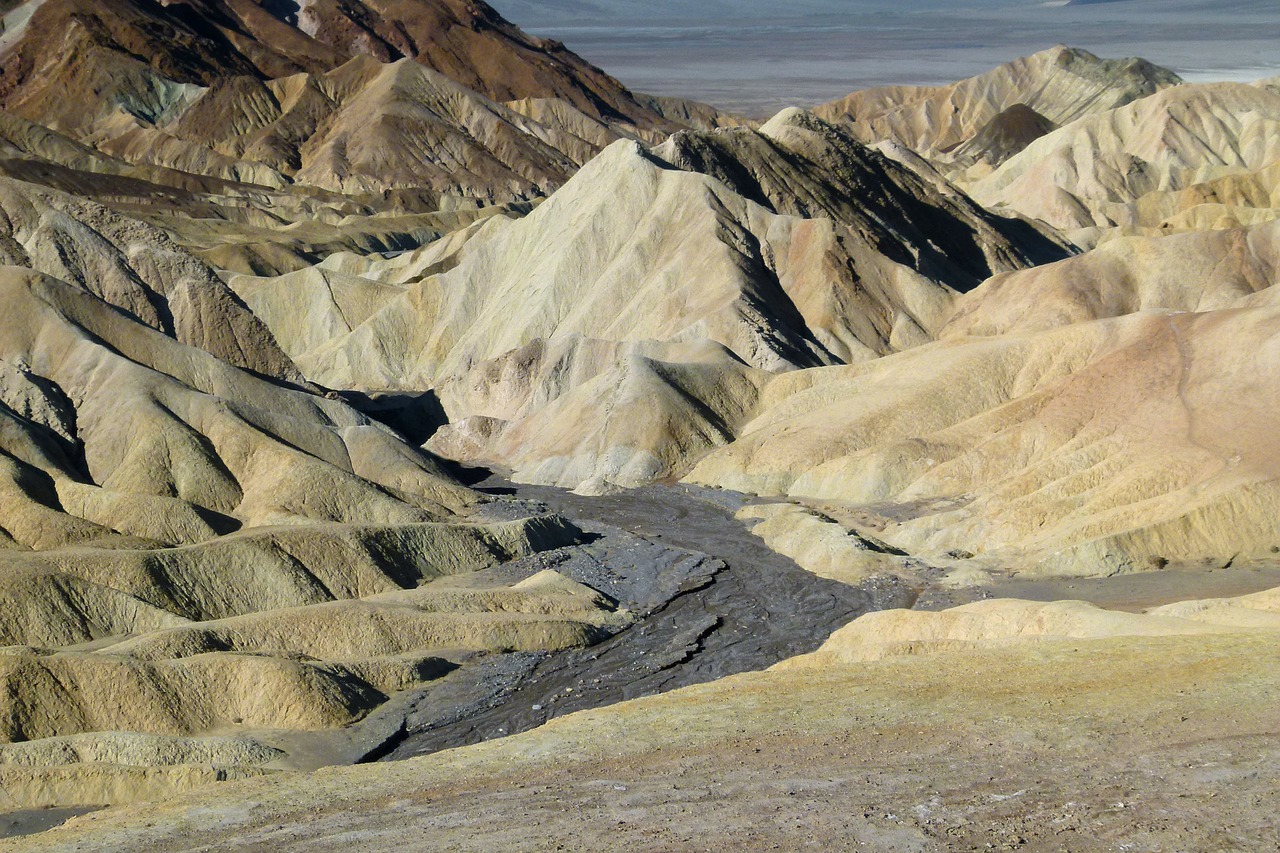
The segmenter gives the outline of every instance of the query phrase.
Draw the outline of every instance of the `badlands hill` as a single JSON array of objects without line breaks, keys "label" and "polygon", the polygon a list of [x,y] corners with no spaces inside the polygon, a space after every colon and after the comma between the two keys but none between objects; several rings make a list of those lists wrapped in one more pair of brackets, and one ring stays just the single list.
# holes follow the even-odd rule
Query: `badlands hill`
[{"label": "badlands hill", "polygon": [[[217,261],[243,269],[292,271],[338,248],[383,249],[416,246],[467,223],[439,213],[544,197],[611,141],[638,136],[654,143],[682,126],[712,126],[732,120],[701,104],[635,96],[613,79],[557,44],[527,36],[486,5],[453,1],[283,4],[212,0],[173,3],[30,0],[7,10],[0,50],[0,125],[10,174],[85,196],[168,228],[191,249],[215,251]],[[290,224],[295,232],[288,236],[271,233]]]},{"label": "badlands hill", "polygon": [[[957,191],[912,172],[808,114],[790,110],[756,131],[743,128],[679,134],[651,151],[627,140],[614,144],[523,220],[490,219],[453,245],[445,240],[408,261],[327,264],[282,280],[234,277],[230,284],[268,325],[307,377],[323,386],[436,393],[450,424],[431,441],[439,453],[511,466],[521,480],[570,486],[633,485],[684,472],[692,457],[731,438],[768,372],[872,358],[929,341],[949,315],[954,297],[994,273],[1064,256],[1064,248],[1022,221],[990,216]],[[306,311],[284,306],[285,294],[305,295]]]},{"label": "badlands hill", "polygon": [[[755,595],[732,564],[775,549],[798,613],[842,599],[936,606],[1019,573],[1038,578],[1180,573],[1212,587],[1209,569],[1266,572],[1277,541],[1276,252],[1274,86],[1189,86],[1150,64],[1055,48],[950,87],[877,89],[812,113],[790,108],[757,128],[698,104],[637,95],[556,44],[526,35],[481,3],[441,0],[282,3],[245,0],[48,0],[6,5],[0,48],[0,724],[0,790],[8,807],[91,806],[164,796],[214,780],[264,775],[476,740],[532,713],[522,677],[579,697],[592,689],[568,676],[608,644],[616,656],[645,639],[646,691],[726,671],[703,659],[726,623],[683,595]],[[1007,602],[855,620],[815,656],[745,682],[777,712],[809,700],[855,714],[848,692],[893,683],[885,707],[920,709],[912,685],[955,677],[956,667],[916,652],[963,653],[961,672],[999,672],[998,684],[1047,690],[1055,660],[1086,678],[1090,656],[1044,639],[1051,664],[1025,669],[1025,635],[1099,641],[1100,654],[1135,655],[1107,684],[1125,685],[1164,648],[1184,649],[1226,688],[1213,643],[1245,651],[1254,676],[1275,603],[1266,597],[1122,616],[1082,605]],[[692,751],[705,729],[682,726],[682,698],[557,723],[545,744],[594,743],[600,722],[640,714],[640,753],[671,725]],[[686,525],[685,547],[730,547],[728,554],[692,553],[636,533],[635,505],[661,519],[673,492],[714,510]],[[538,776],[537,740],[446,755],[437,780],[488,755]],[[573,488],[501,495],[464,486],[457,462],[495,466],[517,483]],[[350,778],[388,798],[419,766],[288,781],[280,790]],[[704,719],[735,720],[732,682],[691,694]],[[725,655],[771,665],[784,645],[743,642]],[[612,520],[560,516],[549,506],[609,507]],[[1162,669],[1191,684],[1198,665],[1179,658]],[[784,646],[814,650],[828,622]],[[748,738],[767,741],[771,710]],[[715,495],[706,485],[770,498]]]},{"label": "badlands hill", "polygon": [[[253,0],[188,0],[160,5],[136,0],[110,4],[92,0],[48,0],[18,4],[6,17],[3,107],[46,116],[69,113],[72,103],[53,110],[58,93],[73,94],[78,84],[94,80],[112,83],[112,89],[97,92],[102,101],[142,94],[141,87],[165,79],[172,84],[208,86],[220,78],[248,75],[263,79],[329,71],[362,54],[384,63],[410,58],[495,101],[560,98],[594,117],[645,127],[662,127],[661,120],[635,100],[622,85],[558,44],[526,35],[484,3],[453,0],[374,0],[367,2],[270,3]],[[64,33],[60,40],[49,39],[48,33]],[[180,92],[152,92],[162,98]],[[125,107],[146,108],[123,99]]]},{"label": "badlands hill", "polygon": [[[1181,82],[1174,73],[1140,59],[1103,60],[1085,51],[1060,45],[951,85],[934,87],[902,86],[863,90],[815,109],[822,118],[845,124],[864,142],[893,141],[930,158],[946,161],[960,157],[967,168],[976,161],[995,166],[1048,129],[1064,125],[1086,116],[1120,107]],[[973,151],[975,139],[992,145],[984,152]]]},{"label": "badlands hill", "polygon": [[1273,524],[1277,478],[1273,442],[1271,341],[1276,274],[1274,225],[1251,231],[1123,243],[1011,277],[998,276],[961,299],[953,325],[940,331],[940,342],[865,364],[800,372],[774,379],[762,392],[760,407],[737,441],[699,462],[690,479],[745,491],[829,500],[870,507],[879,518],[876,534],[897,547],[945,561],[948,552],[978,555],[998,564],[1051,573],[1093,574],[1201,560],[1222,566],[1241,556],[1263,557],[1278,545]]},{"label": "badlands hill", "polygon": [[1012,208],[1064,230],[1090,229],[1094,236],[1106,228],[1181,230],[1236,227],[1276,218],[1276,164],[1280,157],[1280,92],[1260,85],[1224,83],[1179,86],[1076,122],[1040,138],[970,189],[985,204]]},{"label": "badlands hill", "polygon": [[4,217],[0,351],[0,598],[1,740],[34,744],[0,761],[20,766],[5,784],[11,806],[123,800],[253,772],[284,754],[249,738],[204,740],[210,733],[337,727],[358,720],[398,691],[440,677],[474,654],[497,650],[550,650],[586,644],[627,622],[613,602],[553,571],[472,583],[451,580],[516,558],[578,542],[582,531],[555,516],[488,521],[468,515],[483,499],[456,481],[441,462],[384,426],[306,383],[271,334],[215,273],[157,229],[69,195],[6,178],[0,187]]},{"label": "badlands hill", "polygon": [[941,613],[886,612],[864,625],[888,630],[884,638],[845,628],[823,650],[780,667],[558,719],[534,732],[398,764],[335,769],[306,777],[237,782],[156,805],[141,805],[77,819],[41,839],[44,850],[71,851],[94,845],[142,851],[182,850],[197,846],[267,846],[287,850],[336,850],[356,839],[367,850],[397,850],[408,844],[445,845],[467,850],[619,845],[690,850],[712,837],[745,849],[801,848],[819,839],[851,839],[870,848],[938,851],[1006,846],[1095,850],[1139,836],[1154,845],[1267,847],[1274,833],[1270,814],[1248,804],[1267,801],[1275,765],[1275,596],[1193,603],[1203,620],[1172,613],[1112,614],[1078,603],[997,601]]}]

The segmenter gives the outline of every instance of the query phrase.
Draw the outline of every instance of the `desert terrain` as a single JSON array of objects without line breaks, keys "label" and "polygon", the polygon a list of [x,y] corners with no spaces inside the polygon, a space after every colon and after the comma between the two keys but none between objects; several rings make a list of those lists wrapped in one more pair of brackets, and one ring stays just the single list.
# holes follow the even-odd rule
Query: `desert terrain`
[{"label": "desert terrain", "polygon": [[[1251,51],[1274,14],[1261,3],[1227,3],[1195,39],[1184,35],[1205,4],[1169,3],[1132,45],[1098,39],[1116,21],[1142,20],[1151,1],[883,10],[872,78],[833,62],[819,86],[793,85],[785,66],[747,98],[723,97],[715,75],[649,55],[689,88],[635,89],[552,35],[599,30],[637,56],[652,38],[674,51],[739,30],[814,47],[851,31],[842,3],[802,3],[789,24],[761,4],[709,4],[696,20],[670,3],[663,36],[619,4],[442,0],[8,0],[0,15],[0,850],[461,849],[1273,850],[1280,846],[1272,799],[1280,780],[1280,343],[1280,77]],[[913,43],[951,28],[945,74],[897,74]],[[1082,41],[1042,37],[1069,21]],[[997,20],[981,52],[968,41]]]}]

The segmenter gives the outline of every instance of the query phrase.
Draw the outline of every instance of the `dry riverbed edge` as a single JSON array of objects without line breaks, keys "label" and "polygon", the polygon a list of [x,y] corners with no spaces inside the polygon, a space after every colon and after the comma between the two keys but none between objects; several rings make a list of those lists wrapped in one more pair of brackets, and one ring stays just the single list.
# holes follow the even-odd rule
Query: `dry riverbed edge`
[{"label": "dry riverbed edge", "polygon": [[415,760],[217,786],[164,804],[110,810],[78,818],[42,837],[0,845],[5,850],[151,850],[510,849],[695,849],[710,844],[738,849],[970,850],[975,849],[1096,850],[1257,850],[1274,846],[1277,835],[1270,801],[1280,772],[1279,650],[1271,637],[1225,635],[1212,637],[1121,638],[895,658],[862,665],[752,673],[561,718],[528,733]]},{"label": "dry riverbed edge", "polygon": [[[628,639],[630,630],[595,649],[512,663],[510,666],[498,666],[492,672],[493,684],[478,684],[480,701],[463,714],[440,717],[442,702],[430,699],[419,707],[403,703],[398,708],[388,708],[384,718],[396,717],[401,728],[374,757],[388,753],[396,759],[502,736],[534,727],[557,715],[552,726],[583,716],[581,713],[564,719],[563,714],[583,708],[593,708],[649,692],[657,692],[708,680],[745,669],[758,669],[797,653],[808,651],[862,608],[898,607],[911,604],[901,589],[895,595],[893,586],[881,588],[878,595],[836,584],[837,589],[849,593],[842,596],[844,610],[832,606],[838,600],[828,596],[830,581],[810,576],[812,589],[804,589],[806,575],[787,560],[765,550],[755,538],[732,520],[731,513],[743,499],[732,494],[718,494],[704,490],[654,488],[629,494],[629,497],[582,499],[559,490],[517,487],[520,499],[542,501],[580,521],[603,518],[649,541],[662,541],[679,548],[693,541],[712,546],[708,550],[728,557],[729,567],[709,577],[706,570],[690,571],[691,589],[652,615],[644,629]],[[695,733],[681,759],[679,752],[665,772],[679,773],[681,778],[704,773],[709,798],[722,773],[737,778],[744,802],[734,805],[744,821],[752,813],[751,803],[763,795],[751,783],[752,773],[787,778],[808,773],[813,767],[822,766],[836,788],[859,787],[852,775],[836,773],[837,768],[816,753],[813,738],[844,744],[840,750],[849,755],[848,743],[880,738],[879,726],[868,732],[858,722],[868,719],[835,696],[835,682],[830,681],[830,674],[810,671],[811,676],[821,675],[820,681],[827,686],[816,693],[806,684],[777,684],[791,677],[781,673],[758,673],[742,683],[734,679],[724,682],[726,692],[693,695],[692,701],[705,706],[698,717],[692,721],[682,711],[673,710],[670,722],[662,722],[660,715],[640,724],[645,736],[638,738],[642,763],[667,759],[660,742],[664,733],[688,727]],[[896,819],[905,807],[895,799],[904,792],[886,792],[885,798],[894,805],[887,813],[896,817],[888,823],[894,832],[861,834],[856,826],[830,823],[833,817],[824,818],[814,830],[829,839],[843,839],[850,843],[864,836],[880,849],[932,849],[926,843],[932,836],[930,830],[948,822],[944,818],[920,824],[920,845],[913,842],[904,847],[893,846],[912,835]],[[1274,585],[1274,567],[1200,574],[1194,586],[1198,592],[1212,592],[1221,583],[1226,594]],[[1115,605],[1121,599],[1127,604],[1154,594],[1157,599],[1165,597],[1143,577],[1120,577],[1082,588],[1086,595],[1075,596],[1101,599],[1099,603]],[[894,701],[905,703],[901,713],[907,714],[913,701],[913,691],[920,686],[916,702],[929,703],[920,709],[921,718],[932,720],[930,726],[946,725],[947,708],[938,709],[929,700],[939,685],[916,684],[913,676],[905,675]],[[1089,648],[1104,664],[1098,673],[1087,672],[1087,662],[1072,659],[1070,654],[1066,665],[1079,671],[1081,678],[1096,680],[1111,677],[1107,667],[1113,654],[1126,654],[1120,646],[1133,640],[1115,640],[1112,646],[1099,646],[1097,641],[1074,643],[1073,652]],[[322,842],[307,828],[309,820],[302,820],[303,825],[291,828],[295,820],[284,820],[278,834],[261,838],[246,849],[287,847],[295,829],[302,833],[297,839],[297,846],[310,848]],[[826,707],[833,716],[827,723],[810,731],[806,722],[793,732],[795,737],[778,740],[776,728],[790,715],[800,720],[810,717],[808,706]],[[539,828],[531,828],[526,836],[517,825],[510,830],[511,836],[495,837],[487,830],[475,836],[506,848],[519,849],[521,844],[546,839]],[[1018,721],[1010,730],[1015,739],[1027,740],[1027,726],[1040,726],[1037,737],[1049,750],[1054,750],[1052,725],[1045,720]],[[973,772],[990,764],[980,754],[965,757],[961,752],[942,777]],[[531,814],[553,807],[546,804],[546,796],[527,789],[528,803],[522,803],[520,794],[512,794],[511,809]],[[721,744],[717,725],[708,729],[712,717],[743,721],[740,737]],[[1071,701],[1070,682],[1060,685],[1057,693],[1051,688],[1028,692],[1028,699],[1040,699],[1048,703]],[[682,652],[663,661],[662,665],[648,668],[625,665],[630,655]],[[672,802],[650,802],[623,810],[639,818],[650,810],[674,808],[673,803],[689,804],[685,795],[678,795]],[[783,706],[769,705],[764,719],[750,723],[762,706],[757,694],[777,687]],[[856,797],[854,790],[821,800],[825,805],[810,804],[805,813],[815,818],[821,810]],[[463,803],[459,814],[453,814],[447,821],[472,826],[490,806],[481,807],[473,814]],[[358,745],[380,726],[363,725],[363,733],[350,732],[346,751],[364,749]],[[892,762],[927,765],[925,757],[899,745],[893,748],[903,750]],[[185,849],[201,845],[196,836],[172,839],[156,849]],[[710,745],[699,745],[697,737],[710,738],[725,761],[707,765],[705,753]],[[869,674],[850,669],[842,676],[856,694]],[[398,763],[387,778],[387,785],[402,784],[416,790],[412,777],[404,777]],[[684,840],[690,842],[720,836],[704,834],[714,829],[710,823],[700,831],[688,826]],[[218,785],[209,796],[219,796],[219,792],[227,792],[229,801],[243,803],[238,786]],[[652,820],[644,819],[653,828],[670,823],[674,828],[686,821],[682,818],[664,814]],[[917,599],[917,606],[926,605],[932,608],[944,603],[941,589]],[[947,592],[943,598],[963,600],[972,595],[986,598],[993,591],[987,590]],[[678,847],[686,846],[680,837],[656,836],[653,839],[655,847]],[[592,773],[571,772],[575,780],[582,780],[560,790],[562,794],[582,789]],[[308,777],[290,777],[280,782],[291,790],[306,790]],[[957,827],[975,823],[967,815],[976,808],[971,804],[956,813]],[[1044,662],[1042,650],[1026,653],[1022,669]],[[365,839],[363,831],[357,839],[361,847],[378,836],[376,807],[369,830],[373,835]],[[363,821],[357,816],[370,806],[363,800],[350,804],[353,811],[345,820]],[[1046,596],[1061,598],[1064,587],[1054,584],[1035,590]],[[637,740],[637,726],[623,725],[614,736]],[[748,834],[735,839],[748,846],[773,836]],[[423,760],[445,762],[441,766],[453,766],[454,751]],[[660,738],[651,755],[645,753],[646,736],[656,733]],[[794,623],[808,611],[810,631],[797,631]],[[712,620],[702,628],[690,624],[696,611]],[[954,690],[961,690],[971,678],[958,671]],[[419,767],[424,784],[438,777],[435,771]],[[763,766],[756,759],[762,754],[774,754],[774,765]],[[450,777],[450,785],[468,785],[465,772],[455,778]],[[53,841],[59,834],[30,839],[41,850],[41,840]],[[685,709],[689,700],[671,699],[674,708]],[[94,842],[94,850],[111,843],[108,836]],[[328,772],[316,777],[316,785],[327,785]],[[121,849],[135,849],[139,840],[131,838]],[[561,762],[553,761],[544,769],[553,774]],[[1214,652],[1211,643],[1195,654],[1209,654]],[[441,818],[435,811],[427,818],[429,825]],[[947,849],[953,849],[957,837],[952,831]],[[1072,729],[1068,726],[1059,737],[1070,739]],[[788,712],[784,704],[789,700],[797,705]],[[1070,756],[1070,752],[1052,753],[1048,757]],[[600,817],[583,816],[588,825]],[[625,717],[630,704],[618,707]],[[911,664],[902,662],[904,673],[909,673]],[[635,788],[626,782],[619,783],[630,792]],[[780,758],[776,751],[781,748],[789,758]],[[528,767],[531,774],[542,772],[535,766]],[[443,843],[443,849],[456,849],[452,843]],[[776,573],[771,586],[766,574]],[[1257,714],[1243,718],[1256,723]],[[683,636],[692,628],[698,636]],[[457,849],[473,849],[469,842]],[[86,819],[77,825],[94,826]],[[957,765],[973,765],[957,771]],[[549,754],[539,748],[538,753],[545,757]],[[1005,665],[1016,665],[1017,661],[1006,661]],[[1082,849],[1073,845],[1061,849]],[[632,802],[624,793],[621,800]],[[523,825],[523,816],[514,821]],[[672,791],[684,790],[677,784]],[[435,715],[436,722],[426,724]]]}]

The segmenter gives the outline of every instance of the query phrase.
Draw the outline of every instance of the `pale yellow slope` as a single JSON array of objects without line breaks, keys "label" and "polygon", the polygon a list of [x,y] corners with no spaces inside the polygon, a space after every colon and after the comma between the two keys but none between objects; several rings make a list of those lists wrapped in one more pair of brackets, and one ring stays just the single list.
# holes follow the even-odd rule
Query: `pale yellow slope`
[{"label": "pale yellow slope", "polygon": [[[308,375],[323,383],[375,387],[426,388],[480,360],[496,357],[540,338],[571,334],[617,340],[700,338],[717,340],[758,366],[777,367],[820,360],[820,346],[802,329],[779,328],[776,343],[765,337],[753,300],[777,293],[778,285],[768,269],[757,279],[750,274],[763,263],[746,235],[753,225],[763,232],[773,216],[700,176],[663,169],[632,143],[617,143],[580,173],[566,188],[518,223],[492,223],[484,241],[471,240],[456,269],[415,286],[350,335],[303,359]],[[789,243],[789,223],[780,222],[782,244]]]},{"label": "pale yellow slope", "polygon": [[103,654],[149,660],[185,658],[215,650],[284,657],[302,656],[329,661],[354,661],[430,651],[552,651],[586,644],[607,624],[623,625],[626,615],[612,615],[606,602],[597,592],[549,570],[513,587],[470,589],[439,581],[420,588],[387,592],[361,598],[248,614],[153,631],[107,647]]},{"label": "pale yellow slope", "polygon": [[98,296],[146,324],[192,346],[199,347],[238,366],[290,380],[301,380],[297,370],[276,344],[266,326],[242,306],[211,269],[183,250],[165,232],[81,198],[17,181],[0,178],[0,204],[5,212],[0,224],[0,259],[6,264],[24,266],[63,280]]},{"label": "pale yellow slope", "polygon": [[403,288],[385,284],[361,277],[346,275],[315,266],[294,273],[266,278],[239,276],[232,278],[230,285],[256,315],[271,328],[282,349],[294,359],[322,345],[331,339],[348,333],[402,292]]},{"label": "pale yellow slope", "polygon": [[[0,649],[0,680],[6,685],[0,705],[0,742],[0,769],[4,805],[12,808],[73,807],[162,799],[203,783],[262,774],[289,764],[295,746],[289,733],[339,727],[355,721],[396,693],[446,675],[476,654],[517,651],[543,652],[590,645],[632,620],[597,592],[548,569],[512,586],[488,586],[469,580],[441,580],[405,590],[403,571],[382,581],[383,591],[358,600],[334,601],[191,623],[173,616],[170,624],[123,623],[95,628],[104,633],[131,631],[123,640],[109,637],[63,651],[19,646]],[[446,535],[423,549],[448,572],[465,573],[486,563],[449,549]],[[316,565],[340,579],[329,583],[340,596],[341,560],[317,563],[297,550],[294,565]],[[86,621],[97,601],[83,589],[81,618]],[[513,531],[510,540],[526,535],[524,549],[553,543]],[[509,540],[507,550],[488,557],[517,556],[521,545]],[[40,599],[8,602],[34,611]],[[284,743],[285,750],[263,747],[259,741]],[[206,608],[216,589],[204,590]],[[235,569],[224,559],[219,569]],[[234,739],[217,734],[238,731]]]},{"label": "pale yellow slope", "polygon": [[848,123],[865,141],[895,140],[922,154],[939,155],[976,136],[997,114],[1018,104],[1025,105],[1059,126],[1089,115],[1117,107],[1181,82],[1175,74],[1139,59],[1103,60],[1085,51],[1060,45],[1001,66],[981,75],[948,86],[928,87],[901,86],[864,90],[820,107],[815,111],[826,119]]},{"label": "pale yellow slope", "polygon": [[[63,505],[80,507],[95,520],[128,519],[128,507],[103,504],[107,497],[90,486],[112,494],[150,498],[153,511],[161,509],[161,499],[177,499],[202,512],[251,524],[303,518],[338,521],[406,522],[427,520],[468,502],[467,492],[449,480],[428,456],[404,448],[397,437],[341,404],[298,391],[287,390],[240,371],[202,351],[182,345],[116,311],[87,293],[28,271],[9,268],[1,282],[12,321],[0,336],[0,358],[31,376],[54,407],[74,407],[76,436],[62,445],[19,418],[11,441],[27,442],[9,445],[21,465],[33,466],[51,475]],[[207,530],[178,503],[171,520],[174,542],[205,538]]]},{"label": "pale yellow slope", "polygon": [[1042,602],[1001,599],[981,601],[938,612],[890,610],[865,614],[834,633],[816,652],[787,660],[776,666],[776,670],[832,667],[905,655],[923,655],[1033,643],[1127,637],[1159,637],[1259,632],[1267,638],[1280,631],[1280,588],[1235,598],[1180,602],[1151,609],[1143,614],[1109,611],[1081,601]]},{"label": "pale yellow slope", "polygon": [[75,850],[80,845],[141,851],[268,847],[279,850],[400,850],[407,846],[526,850],[564,847],[694,849],[725,843],[740,849],[794,849],[837,838],[872,849],[985,849],[987,844],[1080,850],[1108,850],[1139,833],[1153,845],[1211,850],[1215,846],[1265,847],[1274,836],[1274,816],[1267,807],[1277,761],[1274,636],[1231,635],[1084,639],[935,655],[898,657],[863,664],[749,674],[563,718],[529,733],[415,760],[221,786],[158,805],[117,809],[78,819],[39,838],[4,842],[4,850]]},{"label": "pale yellow slope", "polygon": [[505,465],[517,481],[598,490],[619,486],[636,486],[685,473],[693,459],[731,440],[752,409],[768,373],[744,365],[723,348],[707,342],[680,344],[651,342],[619,343],[574,337],[534,343],[482,364],[441,388],[441,401],[452,422],[434,435],[426,447],[449,458]]},{"label": "pale yellow slope", "polygon": [[189,621],[206,621],[391,593],[444,576],[469,573],[540,551],[575,544],[581,533],[561,519],[528,519],[498,524],[436,523],[388,526],[295,525],[233,534],[200,544],[176,548],[63,549],[7,556],[5,573],[0,579],[0,599],[7,605],[0,617],[0,644],[61,647],[112,636],[147,632],[185,625]]},{"label": "pale yellow slope", "polygon": [[336,727],[352,722],[396,691],[441,676],[456,667],[437,655],[443,653],[455,658],[467,652],[551,651],[588,645],[630,620],[626,613],[616,613],[598,593],[549,571],[510,588],[470,589],[430,585],[422,589],[398,590],[359,601],[340,601],[152,630],[118,643],[99,643],[96,651],[40,649],[16,645],[0,651],[0,679],[6,684],[0,708],[0,741],[29,741],[89,732],[129,731],[165,735],[205,734],[218,729],[311,729]]},{"label": "pale yellow slope", "polygon": [[211,783],[254,776],[272,772],[267,766],[283,757],[284,753],[246,737],[196,737],[153,735],[134,733],[93,733],[0,745],[0,807],[11,810],[156,800]]},{"label": "pale yellow slope", "polygon": [[1231,230],[1153,238],[1126,237],[1113,239],[1085,254],[1053,264],[995,276],[957,300],[954,314],[939,336],[953,338],[1039,331],[1075,323],[1145,311],[1206,311],[1227,308],[1252,295],[1264,300],[1272,297],[1268,289],[1280,281],[1280,224],[1272,223],[1245,230]]},{"label": "pale yellow slope", "polygon": [[700,454],[731,439],[756,398],[763,371],[865,359],[923,344],[944,324],[958,289],[969,289],[991,274],[1065,256],[1064,249],[1031,225],[990,215],[944,181],[922,177],[806,113],[789,109],[761,128],[680,134],[650,152],[625,140],[610,147],[551,198],[520,220],[491,219],[437,252],[427,249],[405,267],[343,259],[341,270],[406,286],[347,334],[337,305],[356,284],[328,276],[235,283],[278,334],[310,379],[327,386],[436,392],[451,423],[430,446],[447,457],[507,466],[522,480],[596,489],[680,475]]},{"label": "pale yellow slope", "polygon": [[[461,249],[455,268],[417,284],[352,333],[300,358],[309,377],[332,386],[427,388],[474,365],[543,338],[571,335],[618,341],[715,341],[755,368],[773,369],[871,357],[925,341],[949,309],[951,286],[969,288],[993,273],[1064,254],[1051,241],[1027,227],[990,216],[952,188],[947,192],[861,146],[834,128],[793,110],[778,117],[760,132],[738,129],[709,134],[685,134],[650,153],[631,142],[616,142],[545,203],[517,223],[494,221]],[[847,201],[856,186],[873,187],[858,206]],[[733,179],[745,170],[763,175],[755,184]]]},{"label": "pale yellow slope", "polygon": [[1221,83],[1178,86],[1107,112],[1082,119],[1040,139],[970,189],[983,204],[1008,207],[1064,230],[1119,226],[1161,225],[1148,211],[1158,212],[1161,206],[1152,199],[1152,193],[1177,193],[1197,185],[1262,171],[1280,159],[1280,92],[1245,84]]},{"label": "pale yellow slope", "polygon": [[1276,464],[1272,331],[1275,308],[1262,307],[1195,314],[1151,314],[1070,326],[1044,333],[939,343],[863,366],[807,371],[776,379],[766,387],[759,414],[736,442],[705,457],[689,479],[759,493],[817,497],[880,506],[894,522],[883,533],[889,542],[917,554],[940,554],[953,548],[991,557],[1004,565],[1084,575],[1156,567],[1166,560],[1206,560],[1221,565],[1237,555],[1263,555],[1277,544],[1273,517],[1280,500]]}]

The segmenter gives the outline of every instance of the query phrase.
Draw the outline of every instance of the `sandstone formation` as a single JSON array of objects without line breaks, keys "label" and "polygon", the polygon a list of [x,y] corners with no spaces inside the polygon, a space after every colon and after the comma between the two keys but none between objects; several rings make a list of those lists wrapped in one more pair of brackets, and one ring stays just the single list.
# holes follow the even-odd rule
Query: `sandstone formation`
[{"label": "sandstone formation", "polygon": [[165,233],[73,196],[39,189],[21,182],[0,178],[0,205],[5,213],[0,229],[3,263],[36,270],[78,286],[156,330],[235,364],[266,375],[298,381],[302,379],[288,358],[279,350],[266,327],[235,298],[211,269],[180,249]]},{"label": "sandstone formation", "polygon": [[447,657],[495,651],[543,651],[583,645],[627,623],[599,594],[549,570],[509,587],[476,587],[449,580],[350,601],[257,613],[154,630],[136,624],[126,629],[138,634],[121,642],[97,643],[94,652],[54,651],[14,646],[0,652],[0,678],[4,679],[0,773],[8,808],[87,806],[162,798],[204,784],[272,772],[289,765],[287,753],[248,736],[216,736],[207,732],[327,728],[350,723],[397,691],[437,678],[457,667]]},{"label": "sandstone formation", "polygon": [[114,133],[99,145],[106,152],[133,162],[144,162],[227,179],[279,186],[287,181],[354,195],[411,187],[475,198],[545,194],[616,135],[582,115],[577,127],[568,115],[560,116],[566,128],[547,126],[491,102],[445,76],[405,59],[387,65],[361,56],[324,75],[300,75],[263,82],[243,76],[212,84],[170,121]]}]

